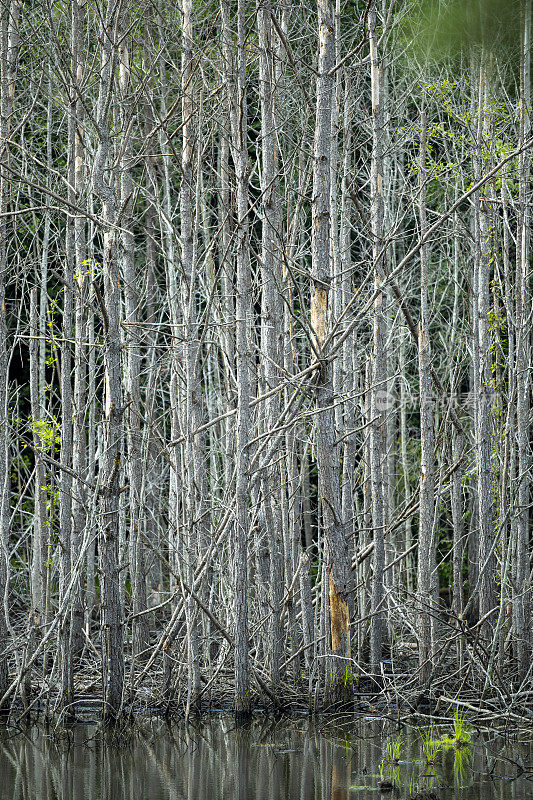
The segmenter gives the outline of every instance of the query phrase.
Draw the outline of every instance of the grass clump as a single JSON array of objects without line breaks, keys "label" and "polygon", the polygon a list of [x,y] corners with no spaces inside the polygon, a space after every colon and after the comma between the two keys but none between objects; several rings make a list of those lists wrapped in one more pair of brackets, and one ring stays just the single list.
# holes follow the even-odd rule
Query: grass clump
[{"label": "grass clump", "polygon": [[426,731],[418,731],[421,737],[424,756],[428,764],[432,764],[436,759],[443,746],[443,742],[436,737],[433,723]]},{"label": "grass clump", "polygon": [[399,762],[400,758],[401,751],[402,745],[402,740],[400,736],[396,738],[388,737],[387,740],[387,759],[390,764],[394,764]]},{"label": "grass clump", "polygon": [[460,714],[457,707],[453,719],[453,736],[446,735],[443,739],[442,742],[444,746],[452,747],[465,747],[470,744],[472,737],[472,732],[468,724],[466,723],[464,715]]}]

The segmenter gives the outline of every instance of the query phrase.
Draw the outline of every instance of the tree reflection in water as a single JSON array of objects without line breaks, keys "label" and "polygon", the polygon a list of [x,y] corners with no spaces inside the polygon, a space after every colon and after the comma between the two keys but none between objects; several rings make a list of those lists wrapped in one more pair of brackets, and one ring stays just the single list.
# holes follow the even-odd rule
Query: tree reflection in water
[{"label": "tree reflection in water", "polygon": [[[407,798],[425,790],[435,791],[442,800],[466,800],[475,796],[481,800],[525,800],[532,796],[532,771],[519,776],[516,764],[533,764],[533,744],[512,744],[494,737],[475,741],[471,748],[443,752],[429,770],[422,756],[417,730],[402,729],[402,751],[398,763],[387,766],[387,738],[398,733],[381,720],[331,717],[278,719],[257,718],[245,727],[236,728],[231,715],[220,714],[170,726],[157,720],[139,722],[135,732],[117,741],[102,736],[95,727],[84,725],[73,727],[67,734],[56,736],[36,727],[19,734],[7,730],[0,734],[0,800],[230,800],[374,800],[393,796]],[[380,792],[378,783],[385,775],[398,787],[394,795]]]}]

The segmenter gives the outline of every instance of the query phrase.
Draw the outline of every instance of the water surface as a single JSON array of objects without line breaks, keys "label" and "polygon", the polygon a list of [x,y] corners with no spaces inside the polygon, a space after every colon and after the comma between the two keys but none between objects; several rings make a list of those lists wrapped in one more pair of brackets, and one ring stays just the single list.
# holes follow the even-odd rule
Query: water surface
[{"label": "water surface", "polygon": [[[341,717],[310,720],[306,717],[286,719],[256,718],[248,727],[236,729],[232,716],[219,713],[186,725],[180,722],[167,725],[157,720],[142,722],[137,731],[119,744],[106,742],[93,725],[80,725],[61,735],[37,727],[24,732],[3,731],[0,735],[0,800],[267,800],[374,800],[412,797],[423,791],[443,800],[530,800],[533,796],[533,746],[524,734],[511,741],[487,733],[475,735],[470,747],[440,751],[433,765],[426,762],[419,732],[379,720]],[[387,756],[387,743],[395,741],[401,730],[400,760],[392,764]],[[387,793],[378,784],[393,783],[397,789]]]}]

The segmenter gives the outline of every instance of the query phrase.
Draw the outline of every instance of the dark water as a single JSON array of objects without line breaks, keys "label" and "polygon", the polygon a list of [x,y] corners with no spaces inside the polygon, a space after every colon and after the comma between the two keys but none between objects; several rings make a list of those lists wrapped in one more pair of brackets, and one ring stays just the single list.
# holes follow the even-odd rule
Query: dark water
[{"label": "dark water", "polygon": [[[286,720],[255,719],[248,728],[237,730],[230,715],[214,715],[197,723],[165,725],[158,721],[142,723],[139,730],[118,746],[104,742],[95,727],[81,725],[62,735],[47,734],[36,728],[24,733],[0,733],[0,800],[231,800],[327,800],[409,798],[424,790],[441,799],[522,800],[533,798],[533,734],[518,736],[512,742],[487,734],[474,735],[471,746],[439,751],[433,766],[426,763],[418,730],[403,728],[398,764],[387,763],[387,745],[397,737],[397,728],[373,719],[323,718],[313,721],[306,718]],[[379,781],[392,781],[398,788],[391,793],[380,790]]]}]

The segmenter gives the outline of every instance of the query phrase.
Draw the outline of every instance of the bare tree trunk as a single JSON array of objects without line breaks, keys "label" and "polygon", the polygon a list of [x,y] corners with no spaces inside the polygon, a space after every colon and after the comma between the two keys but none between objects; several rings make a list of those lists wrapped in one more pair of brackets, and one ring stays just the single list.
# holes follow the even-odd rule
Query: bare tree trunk
[{"label": "bare tree trunk", "polygon": [[510,238],[511,234],[509,215],[508,171],[506,166],[502,172],[501,192],[502,210],[503,256],[503,300],[507,325],[507,390],[509,401],[505,417],[504,442],[504,460],[500,488],[500,497],[499,524],[501,532],[503,565],[500,592],[500,607],[501,621],[498,642],[499,651],[498,656],[499,669],[502,670],[505,660],[506,619],[508,608],[512,607],[511,598],[512,593],[510,576],[512,568],[513,543],[516,539],[516,521],[508,512],[512,501],[514,478],[516,441],[514,435],[516,408],[516,389],[515,308],[515,297],[510,254]]},{"label": "bare tree trunk", "polygon": [[[492,239],[488,205],[477,193],[475,200],[476,215],[477,303],[477,337],[479,360],[475,386],[476,398],[476,448],[479,540],[478,545],[479,581],[479,617],[484,618],[495,606],[494,547],[491,459],[491,387],[492,371],[491,367],[490,305],[490,272]],[[488,54],[484,51],[481,56],[479,75],[478,123],[475,178],[481,175],[483,159],[482,152],[486,145],[488,130],[487,102],[488,98]],[[485,639],[489,641],[492,629],[492,619],[486,618],[482,626]]]},{"label": "bare tree trunk", "polygon": [[[452,608],[457,617],[462,618],[464,603],[463,576],[463,563],[465,527],[464,522],[464,505],[462,481],[464,469],[459,463],[463,458],[464,435],[453,429],[450,453],[454,463],[458,464],[451,477],[451,506],[453,533],[452,560],[452,574],[453,578],[452,595]],[[454,214],[453,223],[454,294],[454,302],[452,316],[452,329],[451,348],[456,348],[459,328],[461,287],[460,274],[460,247],[457,216]],[[460,385],[455,393],[458,408],[461,401],[460,390]],[[463,644],[459,643],[460,649]]]},{"label": "bare tree trunk", "polygon": [[[122,157],[120,181],[120,199],[122,215],[120,245],[120,256],[124,290],[125,317],[124,321],[125,337],[125,385],[128,410],[125,416],[127,424],[127,470],[129,486],[129,501],[128,505],[129,525],[128,546],[131,582],[132,608],[134,616],[146,608],[146,588],[143,545],[141,535],[144,529],[144,522],[141,504],[142,466],[141,462],[140,389],[141,345],[140,340],[139,295],[137,289],[138,277],[135,265],[135,244],[133,232],[133,181],[131,175],[133,152],[130,133],[132,120],[130,110],[132,93],[129,45],[127,36],[128,18],[123,10],[121,22],[122,35],[119,54],[118,90],[120,102],[120,116],[125,138],[121,148]],[[138,655],[148,647],[149,637],[146,615],[135,617],[132,627],[133,654]]]},{"label": "bare tree trunk", "polygon": [[[342,516],[338,447],[336,443],[332,367],[330,361],[323,361],[316,393],[317,416],[316,423],[320,499],[324,532],[326,565],[329,584],[329,618],[331,633],[331,658],[329,666],[329,686],[333,693],[352,693],[352,681],[346,679],[351,669],[350,611],[353,607],[353,581],[346,540],[346,529]],[[318,0],[319,45],[313,175],[312,236],[312,269],[311,322],[317,355],[321,356],[328,328],[328,315],[332,313],[327,304],[331,280],[331,137],[333,90],[333,80],[331,74],[335,51],[333,8],[331,0]]]},{"label": "bare tree trunk", "polygon": [[114,184],[105,182],[104,174],[110,163],[111,149],[108,117],[112,100],[113,78],[116,63],[118,18],[115,4],[109,2],[102,23],[101,60],[96,118],[98,145],[93,170],[93,184],[95,192],[103,202],[104,235],[103,250],[104,306],[102,310],[104,321],[105,407],[104,450],[100,483],[102,499],[100,519],[99,544],[101,595],[102,668],[103,690],[103,717],[106,722],[114,722],[121,715],[124,674],[123,633],[122,612],[120,598],[118,552],[120,487],[119,481],[122,434],[123,409],[121,363],[120,296],[120,274],[116,232],[117,203]]},{"label": "bare tree trunk", "polygon": [[[407,411],[407,406],[409,399],[405,380],[400,380],[400,443],[404,502],[407,502],[410,495],[410,473],[407,449],[409,438],[408,432]],[[406,360],[406,350],[409,333],[406,331],[402,331],[400,341],[399,369],[401,374],[405,376]],[[412,542],[412,525],[411,518],[409,515],[405,522],[404,548],[406,551],[410,549]],[[408,558],[405,567],[405,587],[408,595],[411,594],[413,588],[411,560]]]},{"label": "bare tree trunk", "polygon": [[[39,375],[39,333],[38,290],[35,286],[30,295],[30,343],[29,347],[30,365],[30,396],[32,439],[35,457],[35,473],[34,518],[32,532],[32,545],[33,553],[30,577],[31,604],[29,617],[28,650],[32,651],[36,628],[46,629],[46,588],[48,527],[47,510],[47,493],[46,470],[43,456],[48,448],[47,423],[45,417],[44,398],[41,397]],[[52,442],[56,432],[52,430]],[[27,681],[27,691],[31,691]]]},{"label": "bare tree trunk", "polygon": [[371,172],[371,186],[372,206],[371,210],[374,286],[377,293],[374,305],[372,366],[371,377],[370,467],[372,492],[372,522],[374,546],[371,605],[370,666],[374,674],[379,674],[382,652],[384,618],[382,606],[384,597],[383,574],[385,563],[384,533],[385,517],[385,485],[384,481],[385,445],[386,377],[386,319],[383,308],[384,296],[381,290],[383,278],[383,216],[384,212],[383,193],[382,135],[383,117],[380,94],[381,80],[380,56],[378,52],[376,3],[372,2],[369,8],[368,22],[370,46],[373,142]]},{"label": "bare tree trunk", "polygon": [[[459,465],[452,475],[451,504],[453,531],[453,554],[452,558],[453,588],[452,607],[457,617],[462,617],[464,600],[463,585],[464,517],[464,509],[462,483],[463,471]],[[463,449],[462,436],[453,433],[452,456],[454,465],[463,458]]]},{"label": "bare tree trunk", "polygon": [[[147,189],[151,196],[147,201],[145,215],[146,301],[147,345],[144,360],[147,375],[145,383],[145,409],[146,423],[143,434],[143,455],[148,464],[143,494],[141,500],[146,509],[146,532],[148,540],[156,549],[158,544],[158,514],[163,494],[163,487],[158,483],[162,467],[158,444],[152,434],[152,426],[156,416],[157,403],[158,359],[158,334],[157,327],[161,301],[161,293],[157,278],[158,254],[157,239],[158,233],[155,201],[151,199],[157,196],[157,179],[156,161],[152,149],[155,150],[156,142],[150,145],[150,154],[146,164],[147,174]],[[162,562],[154,549],[146,554],[147,591],[154,593],[162,590]],[[149,108],[145,108],[144,132],[147,136],[153,126],[153,117]],[[144,55],[147,70],[152,58],[151,47],[147,41]],[[146,30],[146,35],[152,32],[153,26],[149,24]]]},{"label": "bare tree trunk", "polygon": [[[73,562],[81,546],[87,521],[86,514],[87,449],[86,443],[87,381],[87,341],[88,337],[87,308],[89,280],[93,267],[87,258],[85,220],[80,214],[74,219],[75,280],[76,290],[74,296],[75,312],[74,387],[73,431],[73,470],[76,476],[73,486],[71,539]],[[72,45],[73,55],[72,72],[76,90],[75,104],[74,183],[74,192],[77,205],[85,201],[85,188],[86,180],[84,164],[85,151],[84,134],[82,129],[83,107],[79,95],[83,74],[83,66],[80,57],[83,27],[83,0],[76,0],[72,5]],[[83,569],[73,594],[71,621],[71,657],[78,660],[83,648],[83,611],[84,586]]]},{"label": "bare tree trunk", "polygon": [[[94,345],[95,333],[94,313],[89,309],[87,322],[88,332],[87,340],[88,346],[88,362],[87,366],[88,378],[87,382],[88,400],[87,449],[87,481],[94,483],[97,469],[97,461],[96,457],[98,433],[96,425],[95,371],[95,349]],[[90,632],[93,613],[96,597],[95,574],[96,536],[92,535],[90,541],[87,552],[87,575],[85,600],[86,628]],[[90,292],[89,297],[94,302],[94,293]],[[93,526],[93,521],[88,517],[88,522]]]},{"label": "bare tree trunk", "polygon": [[[175,235],[173,224],[172,191],[169,157],[163,158],[162,173],[162,203],[159,209],[159,217],[162,234],[162,248],[165,264],[166,292],[172,335],[177,336],[179,331],[180,319],[176,263]],[[169,589],[173,592],[176,588],[176,577],[178,573],[178,557],[181,549],[180,526],[180,448],[172,445],[169,458],[168,524],[167,539],[169,570]],[[177,348],[172,347],[170,351],[169,415],[171,440],[175,441],[180,433],[178,383],[179,362]],[[163,689],[167,702],[171,699],[171,677],[173,661],[169,652],[171,642],[169,637],[168,647],[165,647]],[[167,113],[167,83],[166,66],[164,60],[160,59],[159,66],[160,106],[161,114],[164,118]],[[159,137],[161,150],[167,154],[170,146],[166,132],[162,129]],[[158,42],[163,42],[163,16],[158,3]],[[173,616],[178,614],[176,605],[174,605]]]},{"label": "bare tree trunk", "polygon": [[[432,666],[434,647],[432,617],[436,610],[433,606],[431,588],[433,571],[436,567],[434,556],[433,531],[435,509],[434,504],[435,483],[434,478],[434,421],[432,391],[429,372],[431,356],[429,328],[428,293],[428,259],[427,244],[420,249],[420,318],[418,336],[419,362],[420,432],[421,440],[419,537],[418,539],[418,581],[417,588],[418,612],[420,684],[427,686]],[[426,205],[426,161],[427,121],[426,112],[423,108],[421,116],[420,157],[420,233],[423,238],[427,228]]]},{"label": "bare tree trunk", "polygon": [[[261,112],[261,189],[262,195],[261,212],[262,234],[261,250],[262,270],[261,347],[264,356],[264,390],[268,391],[278,384],[278,366],[281,356],[279,340],[282,322],[278,292],[281,281],[281,272],[279,260],[280,234],[279,185],[277,174],[277,148],[274,129],[273,88],[274,71],[271,23],[272,8],[270,0],[257,0],[257,12],[260,54],[259,59],[259,84]],[[283,582],[280,501],[281,474],[278,463],[273,466],[266,465],[262,473],[263,503],[267,506],[265,514],[270,558],[269,591],[271,621],[268,640],[271,684],[276,692],[279,688],[282,639],[280,619]],[[274,394],[266,402],[264,422],[266,431],[273,430],[279,418],[280,411],[279,394]],[[289,558],[285,560],[291,567],[287,579],[292,571],[292,543],[287,535],[285,542]],[[283,514],[284,520],[288,523],[287,515]]]},{"label": "bare tree trunk", "polygon": [[[182,276],[181,289],[184,318],[185,401],[184,406],[185,464],[186,474],[185,524],[187,533],[186,548],[186,572],[188,584],[192,585],[198,549],[198,530],[201,524],[203,502],[200,490],[200,482],[202,469],[199,436],[193,433],[200,424],[198,365],[200,355],[198,341],[195,248],[195,223],[196,153],[198,133],[198,124],[194,86],[195,82],[193,54],[193,0],[185,0],[182,7],[182,63],[181,80],[182,102],[182,180],[180,198],[181,228],[180,236]],[[196,608],[191,597],[186,600],[186,612],[188,647],[188,706],[195,702],[200,690],[199,641]]]},{"label": "bare tree trunk", "polygon": [[[531,381],[530,377],[531,335],[530,250],[530,220],[529,203],[530,181],[530,153],[528,148],[519,154],[518,175],[519,188],[516,243],[516,327],[517,331],[516,352],[516,414],[518,459],[517,530],[515,553],[516,564],[514,577],[515,595],[513,601],[514,645],[520,680],[524,679],[530,666],[531,656],[531,585],[529,555],[530,483],[531,479],[530,430],[529,426]],[[530,77],[531,21],[531,0],[525,0],[522,22],[522,42],[520,72],[520,110],[519,147],[531,136],[530,106],[531,102]]]},{"label": "bare tree trunk", "polygon": [[236,242],[236,319],[235,333],[236,347],[237,408],[236,431],[236,494],[233,555],[234,561],[235,621],[235,711],[238,718],[246,718],[250,712],[250,687],[248,645],[248,553],[249,519],[248,511],[249,495],[249,439],[251,422],[250,399],[251,278],[248,211],[248,176],[249,170],[247,150],[246,23],[244,0],[238,0],[237,15],[237,56],[235,64],[231,48],[230,5],[229,0],[221,0],[222,33],[231,128],[231,147],[235,171],[237,199]]},{"label": "bare tree trunk", "polygon": [[[69,216],[66,226],[65,260],[63,274],[64,280],[61,355],[61,464],[68,468],[60,470],[59,501],[60,584],[59,599],[61,604],[71,579],[72,542],[72,501],[73,479],[70,470],[73,464],[73,429],[72,366],[71,344],[73,336],[73,287],[76,273],[76,241],[74,220]],[[71,29],[71,82],[69,89],[67,173],[68,171],[68,200],[73,206],[76,202],[76,142],[78,135],[78,124],[77,115],[78,97],[76,84],[78,68],[78,36],[73,15]],[[71,653],[70,609],[65,609],[58,632],[61,676],[60,703],[66,709],[73,703],[73,667]],[[76,10],[76,2],[72,8],[72,15]]]}]

